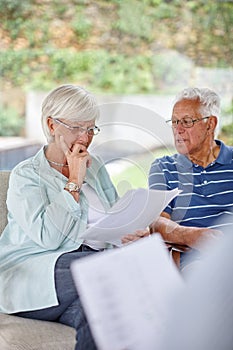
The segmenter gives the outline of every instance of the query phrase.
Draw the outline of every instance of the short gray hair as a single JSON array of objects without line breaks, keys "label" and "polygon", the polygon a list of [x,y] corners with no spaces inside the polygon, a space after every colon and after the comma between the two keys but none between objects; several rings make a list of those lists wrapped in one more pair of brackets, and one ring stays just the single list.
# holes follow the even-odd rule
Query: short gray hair
[{"label": "short gray hair", "polygon": [[42,104],[42,113],[41,117],[42,127],[45,135],[48,142],[53,142],[54,137],[50,135],[49,129],[47,123],[47,119],[50,117],[55,118],[59,118],[72,121],[80,122],[94,120],[98,119],[99,115],[99,109],[96,100],[93,95],[83,88],[79,86],[72,85],[66,84],[58,87],[51,91],[44,100]]},{"label": "short gray hair", "polygon": [[195,88],[189,87],[180,92],[176,97],[175,103],[185,99],[186,100],[195,100],[200,101],[200,112],[203,117],[208,116],[214,116],[218,118],[220,117],[220,98],[217,94],[217,93],[212,90],[208,88]]}]

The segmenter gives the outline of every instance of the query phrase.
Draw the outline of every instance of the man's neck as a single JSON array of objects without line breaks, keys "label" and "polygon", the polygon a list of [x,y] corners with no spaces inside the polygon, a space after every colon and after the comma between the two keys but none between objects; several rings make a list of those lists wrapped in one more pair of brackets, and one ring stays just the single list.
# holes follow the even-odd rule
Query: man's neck
[{"label": "man's neck", "polygon": [[187,155],[188,157],[192,162],[193,163],[203,167],[204,168],[215,161],[218,156],[220,149],[219,145],[216,144],[214,140],[213,143],[211,147],[209,148],[207,152],[203,152],[203,151],[196,153]]}]

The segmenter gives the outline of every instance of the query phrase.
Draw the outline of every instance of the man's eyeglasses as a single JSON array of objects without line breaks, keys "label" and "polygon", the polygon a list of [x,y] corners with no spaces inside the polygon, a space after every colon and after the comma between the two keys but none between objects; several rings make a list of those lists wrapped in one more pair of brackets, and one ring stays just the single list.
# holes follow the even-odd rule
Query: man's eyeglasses
[{"label": "man's eyeglasses", "polygon": [[73,132],[80,135],[86,133],[89,135],[87,136],[93,136],[97,135],[100,131],[100,128],[97,126],[90,127],[86,128],[79,126],[72,126],[67,124],[63,122],[59,119],[57,118],[53,118],[54,121],[62,125],[68,129],[72,132]]},{"label": "man's eyeglasses", "polygon": [[209,115],[208,117],[204,117],[199,119],[194,119],[190,117],[186,117],[179,120],[173,119],[165,121],[173,128],[177,128],[177,127],[179,123],[185,128],[189,128],[193,127],[193,125],[197,122],[201,121],[201,120],[209,118]]}]

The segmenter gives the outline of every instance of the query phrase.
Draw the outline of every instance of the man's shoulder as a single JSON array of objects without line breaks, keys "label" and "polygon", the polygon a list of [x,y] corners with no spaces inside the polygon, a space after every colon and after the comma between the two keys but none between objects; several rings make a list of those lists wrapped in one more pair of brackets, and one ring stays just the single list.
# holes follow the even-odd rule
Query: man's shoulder
[{"label": "man's shoulder", "polygon": [[229,165],[232,166],[233,162],[233,146],[227,145],[221,140],[215,140],[216,144],[220,146],[220,151],[219,155],[217,159],[218,163],[225,165]]},{"label": "man's shoulder", "polygon": [[153,161],[152,166],[160,165],[162,166],[173,165],[177,164],[177,160],[179,155],[178,154],[174,154],[172,155],[165,155],[161,157],[157,158]]}]

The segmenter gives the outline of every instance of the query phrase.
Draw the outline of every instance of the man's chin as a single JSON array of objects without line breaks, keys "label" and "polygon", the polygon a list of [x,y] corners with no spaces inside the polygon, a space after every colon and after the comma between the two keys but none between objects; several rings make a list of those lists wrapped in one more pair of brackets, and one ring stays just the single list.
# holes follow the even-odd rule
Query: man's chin
[{"label": "man's chin", "polygon": [[188,150],[185,143],[183,142],[176,142],[175,146],[178,153],[185,155],[188,153]]}]

